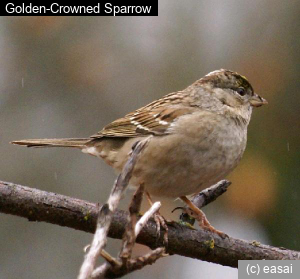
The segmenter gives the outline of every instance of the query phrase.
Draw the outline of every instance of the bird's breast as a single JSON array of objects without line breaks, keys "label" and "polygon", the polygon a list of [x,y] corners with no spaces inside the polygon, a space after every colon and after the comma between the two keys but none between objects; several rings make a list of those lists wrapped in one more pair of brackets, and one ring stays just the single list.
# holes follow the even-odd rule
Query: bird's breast
[{"label": "bird's breast", "polygon": [[210,114],[188,120],[189,125],[180,124],[179,128],[172,134],[161,137],[153,137],[139,160],[135,169],[134,176],[141,179],[135,179],[134,181],[144,182],[148,191],[154,195],[161,196],[178,197],[182,195],[190,195],[198,192],[205,188],[210,186],[223,178],[236,167],[241,158],[246,146],[246,128],[239,127],[229,119],[223,119],[219,116],[213,118],[209,118]]}]

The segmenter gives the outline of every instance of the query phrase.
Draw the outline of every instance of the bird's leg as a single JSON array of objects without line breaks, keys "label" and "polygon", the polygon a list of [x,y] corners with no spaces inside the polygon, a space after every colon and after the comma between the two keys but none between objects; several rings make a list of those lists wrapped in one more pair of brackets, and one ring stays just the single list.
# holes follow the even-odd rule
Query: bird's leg
[{"label": "bird's leg", "polygon": [[190,216],[194,218],[199,222],[199,226],[206,230],[210,231],[219,235],[220,237],[225,238],[227,235],[224,233],[216,229],[210,224],[205,215],[203,211],[202,211],[197,207],[185,196],[181,196],[180,199],[184,202],[185,202],[189,209],[187,212]]},{"label": "bird's leg", "polygon": [[[165,230],[164,235],[164,243],[167,247],[168,241],[168,226],[167,226],[165,218],[159,213],[159,211],[154,215],[154,219],[156,223],[157,233],[157,237],[161,236],[160,235],[160,227],[162,226],[164,229]],[[151,197],[148,191],[145,191],[146,196],[148,201],[151,207],[153,204],[153,202]]]}]

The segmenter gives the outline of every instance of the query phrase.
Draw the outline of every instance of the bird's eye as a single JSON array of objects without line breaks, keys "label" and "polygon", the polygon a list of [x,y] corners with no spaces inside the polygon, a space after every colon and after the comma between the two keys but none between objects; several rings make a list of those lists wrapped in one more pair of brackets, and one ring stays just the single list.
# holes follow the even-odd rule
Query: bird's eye
[{"label": "bird's eye", "polygon": [[245,89],[243,87],[239,87],[236,91],[237,91],[239,95],[244,96],[246,93]]}]

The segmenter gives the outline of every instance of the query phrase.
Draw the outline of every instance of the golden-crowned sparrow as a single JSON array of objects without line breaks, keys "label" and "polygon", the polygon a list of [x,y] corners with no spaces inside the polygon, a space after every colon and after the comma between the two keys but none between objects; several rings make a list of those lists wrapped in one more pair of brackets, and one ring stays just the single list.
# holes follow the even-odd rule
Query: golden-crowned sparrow
[{"label": "golden-crowned sparrow", "polygon": [[185,196],[195,194],[222,179],[236,167],[242,156],[246,146],[247,136],[247,127],[251,118],[252,108],[267,104],[266,100],[256,94],[246,78],[233,71],[222,69],[210,73],[195,82],[184,90],[168,94],[160,99],[153,102],[110,123],[99,132],[89,138],[81,139],[39,139],[15,141],[12,143],[32,147],[49,147],[56,146],[77,148],[88,154],[103,158],[105,162],[120,172],[128,158],[132,146],[138,141],[148,136],[153,135],[136,164],[130,184],[134,186],[144,183],[146,191],[152,195],[176,198],[179,197],[188,204],[190,202]]}]

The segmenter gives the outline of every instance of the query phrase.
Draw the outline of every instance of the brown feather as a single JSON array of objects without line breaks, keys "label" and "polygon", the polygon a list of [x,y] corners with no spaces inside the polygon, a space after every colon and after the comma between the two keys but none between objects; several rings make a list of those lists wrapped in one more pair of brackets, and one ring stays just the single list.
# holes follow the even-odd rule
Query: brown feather
[{"label": "brown feather", "polygon": [[[194,112],[197,108],[189,107],[181,107],[179,108],[176,104],[178,100],[173,98],[173,94],[169,94],[164,98],[160,100],[154,102],[142,108],[128,114],[124,117],[116,120],[109,124],[105,127],[99,132],[95,135],[91,136],[91,138],[114,137],[128,137],[145,136],[150,134],[157,135],[163,135],[168,133],[168,129],[173,122],[180,116]],[[167,107],[166,109],[165,104],[167,102],[174,106]],[[172,103],[175,102],[175,105]]]},{"label": "brown feather", "polygon": [[11,142],[12,144],[21,145],[29,147],[72,147],[83,148],[84,146],[91,139],[80,139],[67,138],[63,139],[29,139],[14,141]]}]

